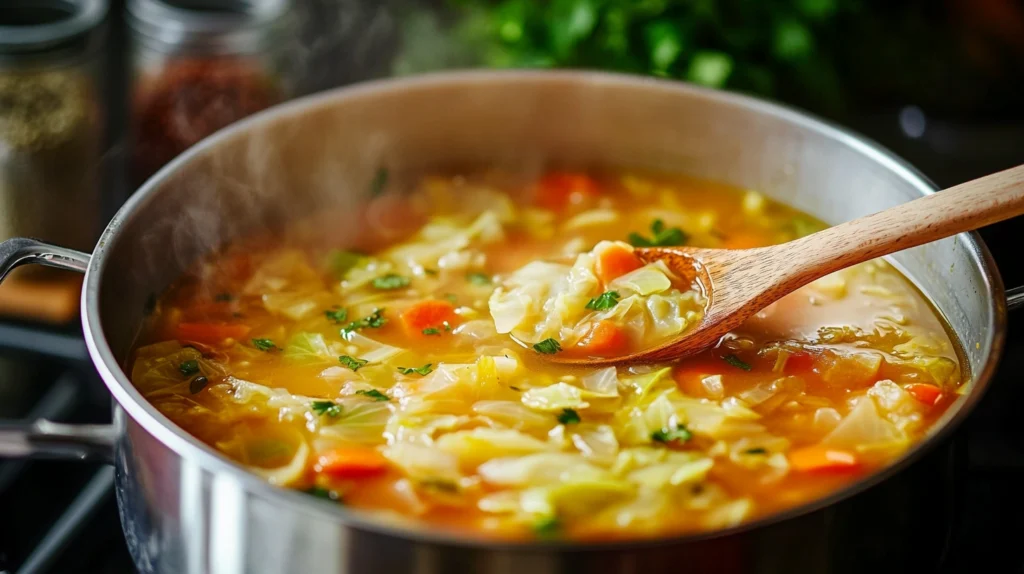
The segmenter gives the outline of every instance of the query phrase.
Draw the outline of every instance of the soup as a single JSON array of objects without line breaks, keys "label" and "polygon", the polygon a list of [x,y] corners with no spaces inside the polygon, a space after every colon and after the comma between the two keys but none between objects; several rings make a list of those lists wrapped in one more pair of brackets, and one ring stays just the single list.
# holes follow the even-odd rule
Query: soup
[{"label": "soup", "polygon": [[[547,359],[556,352],[598,357],[651,345],[698,322],[706,300],[698,288],[658,265],[640,265],[632,246],[685,245],[739,249],[784,242],[823,228],[818,221],[751,191],[682,178],[648,174],[551,172],[533,180],[500,173],[433,175],[389,188],[382,176],[366,211],[346,218],[299,222],[282,232],[243,240],[200,262],[167,290],[146,322],[131,367],[132,382],[163,414],[206,443],[268,481],[358,509],[483,538],[623,539],[704,531],[728,527],[817,499],[885,466],[922,438],[960,391],[965,374],[943,322],[913,285],[883,260],[868,262],[816,281],[765,309],[704,353],[675,363],[598,368],[557,366]],[[359,241],[340,241],[339,226]]]}]

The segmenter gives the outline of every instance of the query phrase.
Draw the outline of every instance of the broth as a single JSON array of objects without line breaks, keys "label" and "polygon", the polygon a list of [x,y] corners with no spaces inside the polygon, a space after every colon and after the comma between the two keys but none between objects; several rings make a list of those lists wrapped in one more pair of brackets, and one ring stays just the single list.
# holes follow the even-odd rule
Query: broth
[{"label": "broth", "polygon": [[[671,364],[594,369],[555,366],[544,355],[557,352],[589,354],[645,346],[691,324],[702,310],[702,295],[679,277],[629,261],[631,245],[674,244],[742,249],[784,242],[825,227],[820,222],[754,192],[686,178],[644,174],[551,172],[534,181],[502,173],[424,176],[408,189],[385,189],[356,217],[299,222],[285,232],[241,241],[199,263],[167,290],[143,329],[130,377],[142,393],[175,423],[267,480],[371,512],[395,514],[421,524],[492,538],[624,539],[720,529],[811,501],[881,469],[922,438],[961,390],[965,372],[940,317],[911,283],[883,260],[872,261],[823,278],[775,303],[698,356]],[[360,241],[339,243],[338,220]]]}]

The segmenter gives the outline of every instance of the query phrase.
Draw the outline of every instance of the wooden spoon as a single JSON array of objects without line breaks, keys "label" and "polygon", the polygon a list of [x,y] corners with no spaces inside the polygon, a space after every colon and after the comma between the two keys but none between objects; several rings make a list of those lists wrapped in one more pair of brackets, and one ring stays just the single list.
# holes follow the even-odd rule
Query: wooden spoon
[{"label": "wooden spoon", "polygon": [[663,362],[691,355],[714,345],[726,334],[765,307],[808,283],[834,272],[869,260],[1024,214],[1024,169],[1023,165],[984,177],[782,244],[759,248],[735,250],[671,247],[638,248],[634,251],[644,263],[661,260],[682,277],[696,277],[707,295],[708,304],[701,322],[675,338],[653,347],[620,357],[592,358],[552,355],[549,359],[563,364],[604,365],[627,362]]}]

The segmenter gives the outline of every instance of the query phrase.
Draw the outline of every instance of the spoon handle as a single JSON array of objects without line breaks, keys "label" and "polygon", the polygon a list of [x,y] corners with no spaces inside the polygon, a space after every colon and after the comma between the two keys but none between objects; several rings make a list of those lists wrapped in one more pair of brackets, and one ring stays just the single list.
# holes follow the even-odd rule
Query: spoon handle
[{"label": "spoon handle", "polygon": [[1024,213],[1024,165],[1022,165],[958,185],[947,189],[810,235],[788,244],[792,249],[790,280],[802,283],[852,265],[1001,221]]}]

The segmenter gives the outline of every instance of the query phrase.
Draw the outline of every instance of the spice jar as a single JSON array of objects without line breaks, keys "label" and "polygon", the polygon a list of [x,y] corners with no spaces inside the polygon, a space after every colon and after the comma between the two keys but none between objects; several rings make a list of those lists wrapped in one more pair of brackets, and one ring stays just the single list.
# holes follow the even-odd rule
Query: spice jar
[{"label": "spice jar", "polygon": [[132,150],[132,179],[137,186],[161,167],[190,146],[223,127],[283,100],[290,94],[292,83],[283,68],[290,11],[287,0],[210,0],[201,4],[190,0],[128,0],[128,17],[133,39],[133,91],[131,108]]},{"label": "spice jar", "polygon": [[[103,37],[102,23],[108,7],[107,0],[4,0],[0,5],[0,240],[15,236],[29,236],[83,250],[91,250],[100,225],[100,188],[101,110],[99,99],[100,53]],[[19,270],[22,276],[33,272]]]}]

